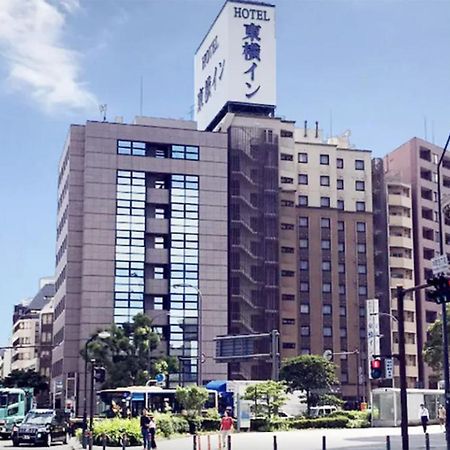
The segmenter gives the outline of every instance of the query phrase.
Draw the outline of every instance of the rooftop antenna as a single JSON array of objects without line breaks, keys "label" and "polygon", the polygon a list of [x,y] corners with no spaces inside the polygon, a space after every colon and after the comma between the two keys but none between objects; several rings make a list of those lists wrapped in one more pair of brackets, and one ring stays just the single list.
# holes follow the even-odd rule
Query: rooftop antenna
[{"label": "rooftop antenna", "polygon": [[140,116],[143,116],[143,105],[144,87],[143,77],[141,74],[140,81]]},{"label": "rooftop antenna", "polygon": [[99,107],[100,114],[102,115],[102,121],[105,122],[106,122],[106,120],[107,104],[100,104]]},{"label": "rooftop antenna", "polygon": [[427,140],[427,119],[425,115],[424,118],[424,139]]}]

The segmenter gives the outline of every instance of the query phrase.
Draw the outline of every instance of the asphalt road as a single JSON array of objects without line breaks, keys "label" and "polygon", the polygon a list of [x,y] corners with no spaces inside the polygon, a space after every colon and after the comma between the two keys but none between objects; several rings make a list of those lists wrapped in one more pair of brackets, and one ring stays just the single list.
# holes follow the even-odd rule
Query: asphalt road
[{"label": "asphalt road", "polygon": [[[0,440],[0,448],[2,449],[4,448],[10,450],[18,449],[18,447],[14,447],[11,440]],[[55,443],[50,447],[54,450],[73,450],[73,446],[71,445],[63,445]],[[22,449],[45,450],[43,449],[48,450],[48,447],[39,447],[31,445],[27,445],[21,444],[20,447]]]}]

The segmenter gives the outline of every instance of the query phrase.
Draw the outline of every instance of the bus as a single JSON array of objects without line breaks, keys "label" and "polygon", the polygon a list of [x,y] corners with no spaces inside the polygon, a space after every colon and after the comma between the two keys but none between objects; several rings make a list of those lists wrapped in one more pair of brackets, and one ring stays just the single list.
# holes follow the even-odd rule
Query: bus
[{"label": "bus", "polygon": [[[129,387],[102,390],[97,392],[99,401],[98,406],[98,414],[103,417],[115,417],[119,415],[122,417],[135,417],[139,416],[144,408],[150,411],[157,412],[170,412],[180,413],[182,408],[176,399],[176,389],[165,389],[155,386],[133,386]],[[218,398],[217,391],[212,390],[208,390],[208,400],[205,402],[204,409],[218,408]]]}]

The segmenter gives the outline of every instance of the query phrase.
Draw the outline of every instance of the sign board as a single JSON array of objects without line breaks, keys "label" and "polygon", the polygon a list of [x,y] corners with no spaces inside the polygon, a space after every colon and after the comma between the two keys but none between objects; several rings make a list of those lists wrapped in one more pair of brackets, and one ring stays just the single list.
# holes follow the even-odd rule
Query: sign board
[{"label": "sign board", "polygon": [[166,375],[163,373],[158,373],[155,377],[155,381],[158,383],[164,383],[166,379]]},{"label": "sign board", "polygon": [[380,337],[379,314],[379,299],[369,299],[366,301],[367,313],[367,352],[368,372],[370,376],[371,370],[371,360],[373,359],[373,355],[380,355]]},{"label": "sign board", "polygon": [[230,102],[276,107],[276,68],[275,11],[274,5],[233,0],[229,0],[225,4],[196,52],[194,60],[194,90],[195,118],[201,131],[206,129],[226,104]]},{"label": "sign board", "polygon": [[449,266],[448,261],[446,253],[445,255],[440,255],[435,257],[431,260],[433,275],[435,275],[444,274],[448,272]]},{"label": "sign board", "polygon": [[265,358],[270,357],[272,353],[271,346],[272,342],[270,333],[262,333],[261,334],[228,336],[219,336],[214,339],[216,343],[216,349],[215,360],[222,362],[230,362],[238,360],[242,360],[258,358]]},{"label": "sign board", "polygon": [[393,358],[385,358],[384,361],[385,374],[384,378],[387,379],[393,379],[394,377],[394,363]]},{"label": "sign board", "polygon": [[252,402],[248,400],[244,400],[239,397],[238,400],[239,404],[239,408],[238,406],[239,412],[238,417],[239,425],[238,423],[239,429],[245,428],[246,429],[250,429],[251,409]]}]

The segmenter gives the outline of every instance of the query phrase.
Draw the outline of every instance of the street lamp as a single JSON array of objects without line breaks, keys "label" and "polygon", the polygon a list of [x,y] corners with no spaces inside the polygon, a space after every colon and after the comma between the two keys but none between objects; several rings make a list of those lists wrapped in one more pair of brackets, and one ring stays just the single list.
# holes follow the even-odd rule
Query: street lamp
[{"label": "street lamp", "polygon": [[202,360],[203,356],[202,351],[202,316],[203,296],[201,290],[195,286],[191,284],[185,283],[181,283],[175,284],[173,286],[175,289],[184,287],[184,288],[188,287],[193,289],[197,292],[198,296],[198,329],[197,336],[198,334],[197,365],[197,383],[200,387],[202,384]]},{"label": "street lamp", "polygon": [[103,340],[109,338],[111,335],[111,333],[107,331],[101,331],[93,335],[86,341],[85,346],[85,355],[84,353],[85,358],[84,379],[84,392],[83,415],[83,448],[86,448],[86,442],[84,438],[87,428],[87,382],[88,360],[88,347],[91,342],[98,338]]}]

